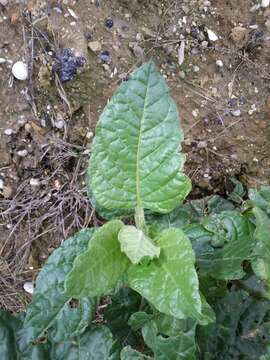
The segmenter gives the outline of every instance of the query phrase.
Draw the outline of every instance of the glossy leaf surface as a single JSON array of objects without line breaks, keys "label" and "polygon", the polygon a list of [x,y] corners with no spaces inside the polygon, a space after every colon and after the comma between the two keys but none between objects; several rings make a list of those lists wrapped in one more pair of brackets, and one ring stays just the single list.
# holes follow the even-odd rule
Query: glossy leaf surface
[{"label": "glossy leaf surface", "polygon": [[154,244],[152,240],[143,233],[143,231],[138,229],[134,226],[126,225],[119,231],[118,239],[121,245],[121,251],[125,253],[133,264],[138,264],[142,259],[146,257],[152,259],[156,257],[158,258],[160,254],[160,248]]},{"label": "glossy leaf surface", "polygon": [[198,318],[201,314],[201,304],[197,274],[194,267],[195,257],[190,242],[181,230],[175,229],[169,229],[162,232],[159,238],[156,239],[156,244],[160,246],[161,252],[159,259],[154,259],[148,264],[134,265],[130,268],[129,275],[129,283],[132,288],[138,292],[157,308],[161,312],[179,318],[193,317]]},{"label": "glossy leaf surface", "polygon": [[132,74],[128,81],[122,83],[109,103],[105,108],[96,127],[96,134],[93,142],[92,153],[88,172],[89,186],[98,204],[108,209],[132,209],[139,207],[162,213],[167,213],[177,206],[186,196],[191,188],[190,180],[181,172],[185,158],[179,151],[180,144],[183,139],[183,135],[180,125],[176,105],[169,95],[168,88],[163,77],[158,73],[153,63],[149,62],[142,66]]},{"label": "glossy leaf surface", "polygon": [[91,322],[91,316],[95,309],[95,300],[83,299],[82,303],[88,302],[88,306],[77,309],[72,309],[69,305],[70,296],[67,295],[64,288],[64,283],[67,275],[72,268],[74,259],[80,254],[87,249],[90,240],[94,232],[94,229],[83,229],[72,238],[66,241],[56,250],[52,254],[44,265],[42,270],[37,277],[36,286],[31,304],[28,307],[25,322],[25,327],[32,327],[34,339],[42,336],[44,332],[54,324],[58,339],[64,339],[71,335],[75,332],[77,334],[83,331],[86,326],[86,320],[81,320],[87,318]]},{"label": "glossy leaf surface", "polygon": [[70,297],[79,298],[83,296],[88,296],[93,297],[108,294],[117,284],[128,267],[129,261],[125,254],[121,252],[118,240],[118,234],[121,228],[124,226],[122,222],[117,220],[112,220],[96,231],[92,238],[88,248],[85,252],[78,256],[74,262],[73,269],[69,274],[66,281],[66,290]]}]

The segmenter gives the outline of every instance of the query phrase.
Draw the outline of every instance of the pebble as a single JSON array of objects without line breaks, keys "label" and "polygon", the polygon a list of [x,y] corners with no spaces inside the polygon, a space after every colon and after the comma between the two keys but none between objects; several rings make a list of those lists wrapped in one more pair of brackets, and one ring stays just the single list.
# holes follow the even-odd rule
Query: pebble
[{"label": "pebble", "polygon": [[202,41],[201,45],[203,48],[207,48],[208,46],[208,41],[204,41],[206,40]]},{"label": "pebble", "polygon": [[213,30],[207,29],[207,34],[210,41],[214,42],[218,40],[218,36],[212,31]]},{"label": "pebble", "polygon": [[4,182],[1,178],[0,180],[0,189],[1,191],[4,187]]},{"label": "pebble", "polygon": [[193,110],[192,113],[193,117],[197,118],[199,114],[199,110],[197,109]]},{"label": "pebble", "polygon": [[101,61],[103,61],[105,63],[109,63],[110,61],[110,56],[109,51],[105,50],[106,51],[102,51],[99,56]]},{"label": "pebble", "polygon": [[4,130],[4,134],[8,136],[11,136],[13,132],[13,129],[9,128],[8,128]]},{"label": "pebble", "polygon": [[54,126],[58,129],[63,129],[65,126],[65,121],[62,119],[58,119],[60,120],[56,120],[54,123]]},{"label": "pebble", "polygon": [[223,64],[224,65],[222,60],[217,60],[216,63],[217,66],[221,68],[222,66],[223,68]]},{"label": "pebble", "polygon": [[207,148],[207,142],[205,141],[200,141],[199,143],[198,141],[197,147],[201,149],[203,148]]},{"label": "pebble", "polygon": [[36,187],[40,185],[40,180],[36,178],[31,178],[30,180],[30,184],[31,186]]},{"label": "pebble", "polygon": [[88,47],[94,52],[97,52],[101,50],[101,43],[98,41],[92,41],[88,43]]},{"label": "pebble", "polygon": [[198,73],[200,70],[199,66],[195,65],[193,67],[193,71],[196,73]]},{"label": "pebble", "polygon": [[4,58],[0,58],[0,64],[2,64],[6,62],[6,59]]},{"label": "pebble", "polygon": [[26,157],[28,153],[29,152],[25,149],[23,150],[19,150],[17,153],[18,156],[22,157]]},{"label": "pebble", "polygon": [[28,77],[28,71],[27,64],[21,61],[18,61],[14,63],[12,69],[12,73],[15,78],[22,81],[27,79]]},{"label": "pebble", "polygon": [[32,282],[27,281],[27,283],[26,281],[23,285],[24,290],[28,293],[32,295],[34,291],[34,286]]},{"label": "pebble", "polygon": [[270,4],[270,0],[262,0],[261,5],[261,7],[265,8],[269,6]]},{"label": "pebble", "polygon": [[231,114],[235,117],[239,117],[241,114],[241,110],[239,109],[235,109],[237,110],[231,111]]}]

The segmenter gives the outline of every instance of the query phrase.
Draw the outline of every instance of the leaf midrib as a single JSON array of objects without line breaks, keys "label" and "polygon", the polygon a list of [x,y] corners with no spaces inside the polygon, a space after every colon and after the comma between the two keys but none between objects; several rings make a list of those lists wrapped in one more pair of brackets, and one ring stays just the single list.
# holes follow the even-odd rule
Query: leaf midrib
[{"label": "leaf midrib", "polygon": [[145,115],[144,117],[147,101],[147,97],[149,89],[150,78],[152,65],[150,64],[149,68],[149,72],[147,78],[147,84],[145,93],[142,117],[140,121],[139,132],[138,142],[136,160],[136,191],[137,207],[143,207],[142,200],[141,201],[140,181],[140,168],[139,170],[141,151],[142,131],[142,126],[144,122],[145,118]]}]

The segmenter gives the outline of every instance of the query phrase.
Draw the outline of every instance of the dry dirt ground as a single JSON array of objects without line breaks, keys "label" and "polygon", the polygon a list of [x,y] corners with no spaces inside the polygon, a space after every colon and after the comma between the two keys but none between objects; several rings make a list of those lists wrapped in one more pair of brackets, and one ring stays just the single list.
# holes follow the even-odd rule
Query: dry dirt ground
[{"label": "dry dirt ground", "polygon": [[[230,175],[238,178],[248,187],[270,182],[270,7],[261,8],[261,0],[147,0],[77,0],[50,1],[38,0],[28,1],[0,0],[0,209],[1,213],[0,248],[0,306],[13,310],[22,309],[30,298],[23,289],[24,281],[33,281],[42,264],[52,251],[66,238],[83,226],[98,224],[103,220],[97,217],[86,197],[84,171],[89,155],[96,122],[104,106],[118,85],[140,64],[150,59],[154,60],[170,86],[172,95],[177,103],[185,136],[183,148],[187,156],[186,171],[192,179],[194,188],[191,196],[196,197],[215,192],[221,194],[226,194],[226,180]],[[85,57],[86,63],[70,81],[62,84],[59,78],[59,57],[63,48],[70,48],[74,55]],[[30,73],[26,81],[15,80],[11,72],[12,64],[19,60],[26,61]]]}]

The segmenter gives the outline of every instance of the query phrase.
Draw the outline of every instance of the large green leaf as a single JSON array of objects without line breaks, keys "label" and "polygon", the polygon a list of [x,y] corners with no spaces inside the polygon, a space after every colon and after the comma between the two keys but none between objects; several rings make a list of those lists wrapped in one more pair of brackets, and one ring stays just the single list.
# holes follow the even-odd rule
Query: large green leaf
[{"label": "large green leaf", "polygon": [[111,302],[106,308],[104,315],[104,319],[107,325],[113,333],[114,337],[118,339],[123,346],[130,345],[134,347],[138,345],[139,341],[139,337],[137,333],[132,329],[128,322],[133,313],[136,313],[139,309],[141,305],[141,296],[130,288],[121,288],[118,293],[111,297]]},{"label": "large green leaf", "polygon": [[270,284],[270,219],[265,212],[258,207],[253,208],[253,212],[256,218],[256,229],[254,235],[257,241],[256,245],[253,251],[254,258],[252,261],[252,267],[255,273],[260,279],[267,280],[268,284]]},{"label": "large green leaf", "polygon": [[23,323],[22,318],[13,316],[6,311],[0,309],[0,359],[3,360],[49,360],[49,347],[47,344],[43,344],[34,346],[32,344],[26,343],[26,339],[29,337],[26,329],[22,329]]},{"label": "large green leaf", "polygon": [[254,227],[246,218],[236,211],[225,211],[221,213],[213,215],[202,220],[202,223],[188,226],[185,230],[185,232],[192,242],[196,255],[196,262],[201,272],[210,275],[215,278],[229,280],[242,278],[244,274],[242,266],[243,261],[251,258],[251,253],[255,243],[253,233]]},{"label": "large green leaf", "polygon": [[169,229],[163,231],[160,236],[156,239],[156,243],[161,247],[161,253],[159,259],[154,259],[148,264],[133,265],[130,269],[129,274],[129,283],[132,288],[138,292],[156,307],[159,311],[177,318],[184,318],[188,317],[197,318],[201,316],[201,301],[198,287],[199,287],[197,275],[194,267],[195,257],[189,240],[180,229]]},{"label": "large green leaf", "polygon": [[264,185],[262,185],[259,191],[255,189],[250,189],[249,192],[249,196],[251,204],[255,207],[255,206],[258,207],[263,210],[269,215],[270,215],[270,186]]},{"label": "large green leaf", "polygon": [[118,235],[118,239],[121,245],[121,251],[125,253],[133,264],[138,264],[142,259],[146,257],[152,259],[155,257],[159,257],[160,253],[160,248],[154,244],[152,240],[147,236],[145,235],[143,231],[138,229],[134,226],[126,225],[120,231]]},{"label": "large green leaf", "polygon": [[55,326],[54,330],[58,339],[65,339],[74,334],[77,335],[82,332],[91,320],[91,316],[95,309],[95,299],[81,299],[81,305],[77,308],[71,308],[69,304],[70,296],[67,295],[64,289],[64,283],[67,275],[72,268],[74,259],[80,254],[87,249],[90,240],[94,232],[94,229],[83,229],[72,238],[64,242],[61,247],[54,251],[45,264],[42,270],[37,277],[36,286],[31,304],[28,306],[25,321],[25,327],[31,327],[33,332],[33,338],[37,338],[43,335],[44,332],[53,325]]},{"label": "large green leaf", "polygon": [[120,355],[118,348],[114,349],[115,342],[109,329],[105,326],[91,326],[80,336],[70,341],[65,342],[52,345],[51,356],[51,360],[118,360]]},{"label": "large green leaf", "polygon": [[94,315],[95,315],[96,303],[92,298],[84,297],[79,300],[78,304],[67,303],[63,308],[61,312],[58,316],[55,322],[50,330],[50,335],[54,342],[59,342],[64,341],[69,339],[80,335],[90,323]]},{"label": "large green leaf", "polygon": [[196,349],[195,340],[195,330],[194,328],[189,331],[185,333],[184,332],[180,333],[176,336],[165,337],[161,335],[158,335],[158,327],[154,321],[151,321],[143,327],[142,331],[145,342],[153,351],[156,359],[161,360],[195,360],[195,353]]},{"label": "large green leaf", "polygon": [[241,359],[248,360],[255,360],[259,359],[261,355],[265,354],[270,340],[270,326],[269,322],[270,308],[270,302],[265,300],[252,298],[243,290],[229,293],[223,298],[217,301],[213,306],[215,310],[217,318],[216,324],[211,324],[207,326],[200,326],[197,332],[197,338],[200,348],[200,354],[199,359],[206,360],[220,360],[218,359],[235,360]]},{"label": "large green leaf", "polygon": [[133,73],[127,82],[123,82],[109,103],[104,110],[96,127],[96,135],[93,142],[92,154],[88,172],[89,186],[99,204],[108,209],[132,209],[139,207],[163,213],[167,213],[177,206],[186,196],[191,188],[190,180],[181,172],[185,158],[179,151],[180,146],[183,136],[175,103],[169,95],[167,86],[164,79],[157,71],[153,63],[149,62]]},{"label": "large green leaf", "polygon": [[70,297],[79,298],[83,296],[89,296],[93,297],[108,294],[117,284],[127,269],[129,264],[129,261],[126,255],[121,252],[118,240],[118,234],[120,230],[124,225],[121,221],[116,220],[112,220],[97,230],[89,243],[89,246],[87,250],[76,258],[74,262],[73,268],[67,277],[65,285],[66,286],[66,290]]}]

